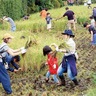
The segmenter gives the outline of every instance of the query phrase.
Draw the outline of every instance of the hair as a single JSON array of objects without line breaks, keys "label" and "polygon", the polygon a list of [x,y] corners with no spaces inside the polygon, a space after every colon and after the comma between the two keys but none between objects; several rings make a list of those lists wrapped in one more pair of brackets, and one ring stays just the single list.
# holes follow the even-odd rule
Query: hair
[{"label": "hair", "polygon": [[67,7],[64,9],[68,10],[70,8]]},{"label": "hair", "polygon": [[89,24],[87,22],[83,24],[83,27],[85,27]]},{"label": "hair", "polygon": [[3,40],[6,44],[10,38],[3,38]]},{"label": "hair", "polygon": [[45,56],[49,54],[52,50],[52,49],[47,45],[43,47],[43,55]]},{"label": "hair", "polygon": [[47,10],[49,9],[45,8],[46,11],[49,11]]},{"label": "hair", "polygon": [[49,13],[48,11],[47,15],[51,14]]},{"label": "hair", "polygon": [[95,17],[91,16],[88,18],[92,19]]},{"label": "hair", "polygon": [[15,59],[16,62],[19,62],[20,60],[20,56],[18,55],[16,56],[14,56],[13,59]]}]

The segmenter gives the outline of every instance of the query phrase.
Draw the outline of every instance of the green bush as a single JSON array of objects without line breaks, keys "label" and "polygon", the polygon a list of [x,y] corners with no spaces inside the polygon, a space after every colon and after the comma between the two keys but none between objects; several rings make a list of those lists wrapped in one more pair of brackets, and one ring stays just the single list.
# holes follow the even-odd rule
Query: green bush
[{"label": "green bush", "polygon": [[25,4],[26,5],[27,4],[26,0],[0,0],[0,17],[4,16],[5,15],[10,17],[14,19],[14,20],[19,19],[27,12]]},{"label": "green bush", "polygon": [[51,3],[53,4],[54,8],[59,8],[60,6],[60,4],[58,0],[52,0]]},{"label": "green bush", "polygon": [[60,7],[64,6],[63,0],[58,0],[59,4],[60,2]]}]

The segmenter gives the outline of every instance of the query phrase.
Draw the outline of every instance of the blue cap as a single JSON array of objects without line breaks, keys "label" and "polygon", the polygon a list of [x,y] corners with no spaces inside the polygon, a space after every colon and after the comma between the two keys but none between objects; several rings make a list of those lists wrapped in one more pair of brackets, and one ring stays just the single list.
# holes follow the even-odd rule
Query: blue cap
[{"label": "blue cap", "polygon": [[65,35],[69,35],[73,37],[75,37],[75,36],[72,31],[73,30],[66,30],[61,34]]}]

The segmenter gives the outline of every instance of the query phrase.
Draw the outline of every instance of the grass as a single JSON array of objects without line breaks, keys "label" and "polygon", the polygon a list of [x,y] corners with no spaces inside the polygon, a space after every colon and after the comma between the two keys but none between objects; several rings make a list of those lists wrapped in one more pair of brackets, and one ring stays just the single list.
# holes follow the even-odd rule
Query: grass
[{"label": "grass", "polygon": [[[1,40],[3,36],[3,34],[7,33],[7,32],[11,34],[15,37],[10,45],[11,48],[16,49],[26,45],[25,44],[29,36],[34,40],[35,38],[36,42],[37,40],[36,45],[33,45],[28,49],[26,54],[24,58],[21,57],[20,66],[25,68],[26,72],[10,73],[11,80],[12,84],[13,93],[12,96],[80,96],[78,95],[82,96],[86,95],[91,96],[95,96],[96,90],[94,81],[95,82],[96,81],[94,75],[96,66],[95,53],[96,51],[92,51],[89,46],[90,34],[86,34],[88,33],[82,26],[82,25],[87,19],[89,22],[89,16],[91,15],[92,11],[92,9],[88,9],[87,6],[71,6],[70,9],[71,9],[75,12],[77,19],[78,22],[77,27],[77,31],[76,31],[73,33],[77,36],[73,39],[75,39],[77,46],[77,51],[79,55],[79,60],[77,61],[78,75],[77,77],[80,83],[79,87],[75,87],[71,88],[72,83],[67,77],[66,79],[67,85],[64,87],[58,87],[52,84],[47,85],[44,83],[43,85],[42,81],[44,81],[44,76],[47,71],[47,67],[46,67],[40,71],[41,65],[43,63],[46,61],[46,57],[43,56],[42,49],[45,45],[50,45],[51,43],[55,43],[58,45],[60,45],[63,41],[61,34],[67,27],[67,21],[66,17],[56,21],[53,20],[52,25],[53,23],[53,27],[52,31],[48,32],[46,29],[46,22],[40,18],[39,13],[33,14],[31,15],[29,20],[24,21],[20,20],[21,21],[16,21],[15,20],[17,29],[16,32],[10,32],[10,27],[8,23],[6,23],[6,22],[0,25],[0,29],[1,33],[0,38]],[[62,8],[50,10],[48,11],[50,12],[52,17],[54,18],[58,18],[62,16],[63,15],[65,11],[65,7],[62,7]],[[57,55],[59,59],[59,63],[60,63],[62,59],[63,53],[58,53]],[[0,94],[3,95],[4,93],[4,91],[1,85],[0,86]],[[21,39],[22,36],[25,36],[25,38]],[[94,6],[96,5],[91,5]]]}]

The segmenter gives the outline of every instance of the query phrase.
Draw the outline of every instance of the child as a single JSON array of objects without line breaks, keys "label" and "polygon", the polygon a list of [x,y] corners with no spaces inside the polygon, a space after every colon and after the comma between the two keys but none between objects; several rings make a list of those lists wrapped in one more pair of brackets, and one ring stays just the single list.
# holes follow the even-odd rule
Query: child
[{"label": "child", "polygon": [[61,16],[61,17],[56,20],[58,20],[62,18],[67,16],[68,22],[68,29],[70,29],[71,30],[73,26],[74,32],[76,29],[76,24],[75,26],[76,21],[76,17],[74,12],[67,7],[65,8],[66,12],[62,15],[64,16]]},{"label": "child", "polygon": [[[6,61],[8,64],[8,68],[6,69],[12,72],[18,72],[20,69],[21,71],[21,69],[17,63],[20,61],[20,56],[18,55],[13,57],[9,54],[7,54],[6,57]],[[10,65],[11,63],[13,67],[14,65],[15,68],[10,67]]]},{"label": "child", "polygon": [[95,21],[93,16],[91,16],[89,17],[91,21],[91,25],[94,27],[96,27],[95,25]]},{"label": "child", "polygon": [[46,64],[48,64],[49,68],[49,70],[46,75],[46,82],[50,81],[49,80],[50,75],[53,75],[54,82],[58,83],[59,85],[59,80],[57,78],[57,74],[56,76],[58,67],[58,61],[56,57],[56,52],[53,52],[51,48],[49,46],[45,46],[43,49],[43,55],[46,56],[47,54],[47,59],[48,57]]},{"label": "child", "polygon": [[96,29],[91,25],[87,23],[83,23],[85,24],[83,26],[87,28],[85,29],[89,29],[88,30],[91,35],[91,43],[92,47],[95,47],[96,43]]},{"label": "child", "polygon": [[50,31],[52,26],[51,23],[52,17],[51,19],[50,13],[47,13],[46,19],[47,25],[47,30]]}]

